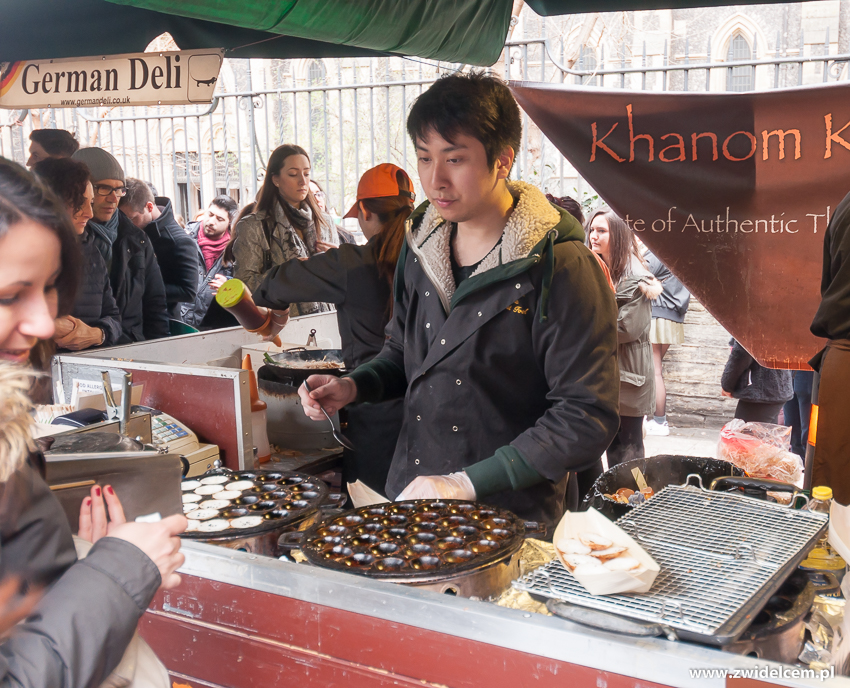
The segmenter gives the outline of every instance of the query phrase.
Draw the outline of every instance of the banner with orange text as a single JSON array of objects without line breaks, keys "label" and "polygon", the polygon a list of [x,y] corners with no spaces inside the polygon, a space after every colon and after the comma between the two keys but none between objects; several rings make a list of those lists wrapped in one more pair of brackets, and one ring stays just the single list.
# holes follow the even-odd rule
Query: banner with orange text
[{"label": "banner with orange text", "polygon": [[617,212],[722,325],[766,367],[803,368],[823,344],[808,331],[820,298],[823,236],[833,210],[850,189],[850,84],[841,84],[753,93],[660,93],[607,90],[515,82],[510,85],[520,105],[612,209]]}]

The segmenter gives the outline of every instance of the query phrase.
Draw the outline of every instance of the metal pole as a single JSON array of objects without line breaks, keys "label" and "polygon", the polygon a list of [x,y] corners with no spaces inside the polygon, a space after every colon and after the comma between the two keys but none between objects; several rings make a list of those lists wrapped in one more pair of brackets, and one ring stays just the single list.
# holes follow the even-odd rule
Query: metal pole
[{"label": "metal pole", "polygon": [[198,166],[199,176],[199,210],[203,210],[205,208],[204,197],[204,169],[202,161],[202,142],[200,117],[196,115],[197,147]]},{"label": "metal pole", "polygon": [[[370,134],[369,138],[370,142],[371,158],[371,167],[376,166],[375,149],[375,129],[374,106],[374,87],[370,86],[369,90],[370,108]],[[374,84],[374,58],[370,58],[369,64],[370,84]]]},{"label": "metal pole", "polygon": [[360,166],[360,146],[359,123],[359,102],[357,85],[358,81],[358,66],[356,60],[353,63],[353,79],[355,88],[353,89],[354,123],[355,161],[354,159],[355,181],[359,181],[360,174],[359,172]]},{"label": "metal pole", "polygon": [[[774,89],[779,88],[779,84],[780,64],[774,64]],[[776,35],[775,54],[775,58],[779,58],[780,52],[780,48],[781,36],[780,31],[777,31]]]},{"label": "metal pole", "polygon": [[215,134],[213,114],[210,111],[209,116],[209,125],[210,151],[211,156],[210,165],[212,180],[212,184],[211,199],[216,197],[218,194],[218,169],[215,150],[216,145],[215,140]]},{"label": "metal pole", "polygon": [[[345,213],[345,161],[344,138],[344,122],[343,99],[343,91],[340,87],[338,91],[339,119],[339,147],[340,155],[339,159],[340,179],[340,196],[337,205],[340,213]],[[337,59],[338,86],[342,87],[342,76],[341,59]]]},{"label": "metal pole", "polygon": [[[385,95],[386,111],[386,124],[385,128],[386,148],[386,162],[392,162],[390,139],[390,121],[391,117],[390,110],[390,92],[391,88],[387,86]],[[386,60],[386,79],[388,83],[392,80],[390,70],[390,62],[391,58],[387,57]]]},{"label": "metal pole", "polygon": [[[522,147],[521,154],[520,179],[524,180],[527,173],[527,160],[528,138],[528,115],[523,111],[522,130]],[[527,44],[524,44],[522,50],[522,73],[524,82],[528,80],[528,51]]]},{"label": "metal pole", "polygon": [[824,51],[823,72],[822,79],[825,84],[828,80],[828,75],[829,71],[828,68],[829,62],[828,58],[830,49],[829,30],[829,26],[827,25],[826,29],[824,47]]},{"label": "metal pole", "polygon": [[[711,72],[711,68],[707,66],[706,70],[706,85],[705,90],[710,91]],[[711,62],[711,40],[709,37],[707,48],[707,63],[710,64]]]},{"label": "metal pole", "polygon": [[257,179],[257,162],[254,143],[256,139],[253,93],[251,64],[249,60],[247,74],[247,82],[248,90],[251,95],[248,96],[248,125],[247,130],[251,160],[251,188],[253,196],[256,196],[258,190]]},{"label": "metal pole", "polygon": [[[684,73],[684,80],[683,89],[686,93],[689,89],[689,70],[685,68]],[[686,37],[685,50],[685,62],[686,66],[690,62],[689,55],[689,39],[690,38]]]}]

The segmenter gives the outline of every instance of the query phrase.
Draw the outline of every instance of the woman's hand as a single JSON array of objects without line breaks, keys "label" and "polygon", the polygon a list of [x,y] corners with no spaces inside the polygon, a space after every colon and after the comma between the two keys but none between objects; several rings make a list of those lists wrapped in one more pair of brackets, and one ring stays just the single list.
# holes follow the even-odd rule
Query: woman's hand
[{"label": "woman's hand", "polygon": [[316,252],[325,252],[331,249],[338,248],[335,244],[329,242],[325,242],[321,240],[316,240]]},{"label": "woman's hand", "polygon": [[179,536],[187,527],[189,521],[181,514],[175,514],[155,523],[128,522],[109,528],[109,536],[124,540],[136,546],[153,561],[159,570],[162,579],[160,590],[172,589],[180,584],[182,578],[175,572],[185,561],[185,556],[180,552],[181,542]]},{"label": "woman's hand", "polygon": [[724,397],[729,398],[733,398],[733,397],[732,393],[725,391],[727,390],[721,389],[721,395]]},{"label": "woman's hand", "polygon": [[[83,500],[80,513],[78,537],[93,544],[110,534],[111,529],[115,526],[126,523],[126,519],[121,502],[110,485],[106,485],[103,490],[98,485],[91,487],[91,495]],[[106,500],[106,509],[104,505],[104,496]],[[107,508],[109,520],[107,520]]]},{"label": "woman's hand", "polygon": [[225,276],[220,274],[216,274],[213,279],[209,283],[211,290],[212,295],[216,295],[218,290],[230,279]]},{"label": "woman's hand", "polygon": [[306,380],[312,391],[308,392],[303,385],[299,385],[298,392],[305,414],[314,421],[326,421],[322,408],[331,416],[341,408],[354,401],[357,396],[357,390],[356,383],[350,378],[342,378],[330,375],[312,375]]}]

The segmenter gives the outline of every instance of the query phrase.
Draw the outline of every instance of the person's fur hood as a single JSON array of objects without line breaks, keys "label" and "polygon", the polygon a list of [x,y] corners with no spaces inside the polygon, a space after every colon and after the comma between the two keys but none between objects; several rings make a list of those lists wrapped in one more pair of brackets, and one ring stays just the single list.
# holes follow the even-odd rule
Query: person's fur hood
[{"label": "person's fur hood", "polygon": [[32,380],[32,372],[18,365],[0,362],[0,483],[8,480],[22,465],[31,451],[35,448],[31,433],[33,419],[31,414],[32,406],[28,393]]}]

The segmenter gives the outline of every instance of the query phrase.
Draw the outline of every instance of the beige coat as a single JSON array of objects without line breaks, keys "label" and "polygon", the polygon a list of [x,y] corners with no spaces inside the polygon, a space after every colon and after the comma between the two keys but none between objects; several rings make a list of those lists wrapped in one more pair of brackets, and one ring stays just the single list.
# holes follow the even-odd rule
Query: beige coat
[{"label": "beige coat", "polygon": [[652,299],[657,297],[663,287],[634,257],[629,272],[618,282],[616,294],[618,309],[618,359],[620,371],[620,416],[637,417],[654,414],[655,406],[654,367],[649,333],[652,315]]},{"label": "beige coat", "polygon": [[[330,216],[324,215],[325,221],[318,233],[309,208],[305,205],[301,212],[311,219],[307,229],[300,233],[292,228],[278,203],[275,207],[274,226],[271,233],[272,239],[270,248],[265,235],[262,222],[267,216],[264,212],[260,212],[246,216],[236,225],[233,251],[235,262],[235,277],[243,281],[252,292],[257,290],[264,277],[263,266],[265,252],[270,252],[272,267],[296,258],[308,258],[316,253],[316,240],[336,244],[338,240],[333,222]],[[329,304],[317,302],[304,302],[290,305],[290,316],[330,311],[334,309]]]}]

